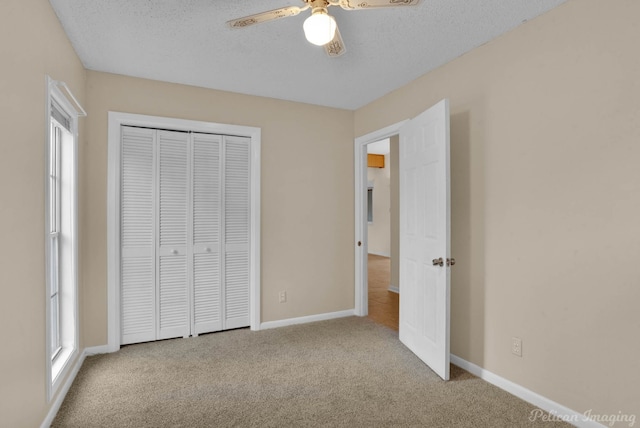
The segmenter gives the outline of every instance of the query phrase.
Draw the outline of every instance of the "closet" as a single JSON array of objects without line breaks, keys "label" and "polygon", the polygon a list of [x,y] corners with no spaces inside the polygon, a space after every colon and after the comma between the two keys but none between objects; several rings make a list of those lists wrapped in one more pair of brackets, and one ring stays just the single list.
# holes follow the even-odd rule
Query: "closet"
[{"label": "closet", "polygon": [[125,344],[194,335],[249,325],[250,163],[250,138],[199,133],[121,126],[120,169],[120,306],[121,344]]}]

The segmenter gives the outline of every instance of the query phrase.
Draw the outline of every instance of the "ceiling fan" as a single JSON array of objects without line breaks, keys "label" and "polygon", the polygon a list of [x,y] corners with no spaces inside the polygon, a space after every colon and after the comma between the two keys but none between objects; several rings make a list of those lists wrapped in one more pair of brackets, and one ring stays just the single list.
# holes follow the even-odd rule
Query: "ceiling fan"
[{"label": "ceiling fan", "polygon": [[228,21],[228,25],[233,28],[243,28],[248,26],[273,20],[297,15],[311,7],[311,15],[305,20],[303,27],[307,40],[313,44],[324,47],[328,56],[335,57],[342,55],[346,50],[335,20],[328,12],[329,6],[339,6],[346,10],[353,10],[418,5],[422,0],[301,0],[305,3],[302,7],[294,6],[289,6]]}]

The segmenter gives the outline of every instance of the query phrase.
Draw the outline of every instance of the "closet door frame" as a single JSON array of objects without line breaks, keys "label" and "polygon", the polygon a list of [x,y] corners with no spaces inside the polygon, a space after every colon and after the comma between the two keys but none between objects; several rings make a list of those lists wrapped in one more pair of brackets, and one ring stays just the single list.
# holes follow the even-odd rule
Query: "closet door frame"
[{"label": "closet door frame", "polygon": [[194,132],[247,137],[251,139],[250,150],[250,264],[249,314],[251,330],[260,330],[260,176],[261,128],[253,127],[169,118],[109,111],[108,116],[108,173],[107,206],[107,289],[108,340],[106,352],[114,352],[120,349],[121,329],[120,318],[120,196],[121,126],[134,126],[177,131],[190,131]]}]

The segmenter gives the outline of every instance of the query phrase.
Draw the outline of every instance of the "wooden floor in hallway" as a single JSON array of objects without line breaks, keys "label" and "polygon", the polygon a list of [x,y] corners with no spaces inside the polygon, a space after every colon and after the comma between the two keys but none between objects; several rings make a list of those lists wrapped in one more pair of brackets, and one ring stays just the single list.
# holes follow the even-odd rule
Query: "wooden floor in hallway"
[{"label": "wooden floor in hallway", "polygon": [[368,317],[375,322],[386,326],[397,331],[399,327],[399,294],[389,291],[390,279],[390,258],[371,254],[368,254]]}]

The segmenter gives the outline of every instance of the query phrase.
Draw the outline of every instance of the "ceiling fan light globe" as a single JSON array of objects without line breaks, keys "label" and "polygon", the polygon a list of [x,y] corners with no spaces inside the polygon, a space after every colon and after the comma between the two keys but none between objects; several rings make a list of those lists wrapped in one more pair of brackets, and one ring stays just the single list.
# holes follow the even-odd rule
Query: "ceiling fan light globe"
[{"label": "ceiling fan light globe", "polygon": [[325,13],[315,13],[306,19],[303,25],[305,36],[310,43],[320,46],[322,46],[330,42],[334,37],[337,25],[335,19],[331,16]]}]

